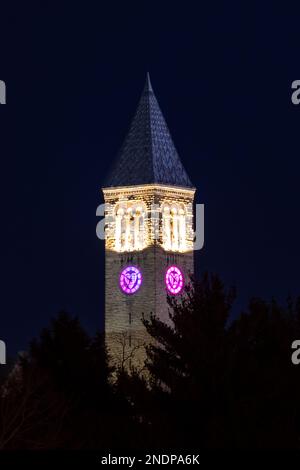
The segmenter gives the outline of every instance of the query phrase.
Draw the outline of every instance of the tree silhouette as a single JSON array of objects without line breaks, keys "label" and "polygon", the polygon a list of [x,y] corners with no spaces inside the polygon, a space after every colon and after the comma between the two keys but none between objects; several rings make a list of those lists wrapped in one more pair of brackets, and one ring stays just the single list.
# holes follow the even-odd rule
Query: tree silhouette
[{"label": "tree silhouette", "polygon": [[147,365],[151,379],[151,388],[136,376],[127,378],[127,392],[135,406],[135,411],[147,425],[148,433],[154,446],[185,448],[299,448],[300,411],[298,401],[300,389],[300,370],[291,363],[291,345],[293,340],[300,337],[299,321],[300,317],[299,301],[294,303],[290,299],[286,308],[282,308],[274,301],[268,303],[256,298],[250,301],[248,310],[233,321],[229,321],[235,294],[234,289],[226,290],[217,276],[205,274],[200,281],[192,281],[183,300],[177,300],[175,296],[169,298],[171,324],[165,324],[154,316],[143,323],[155,342],[148,347],[148,360]]},{"label": "tree silhouette", "polygon": [[[182,297],[169,297],[170,322],[164,323],[154,316],[142,321],[152,339],[147,348],[146,375],[133,368],[130,375],[122,365],[114,370],[110,367],[102,333],[90,338],[77,320],[65,313],[60,313],[30,346],[28,352],[20,356],[8,376],[3,378],[0,387],[0,449],[176,449],[180,450],[214,448],[300,448],[300,368],[291,363],[293,341],[300,338],[300,300],[289,299],[285,308],[274,301],[268,302],[255,298],[250,301],[247,310],[234,320],[231,317],[235,293],[234,289],[225,289],[218,276],[205,274],[200,280],[193,279]],[[123,360],[127,359],[127,351],[124,346]]]},{"label": "tree silhouette", "polygon": [[[102,334],[97,334],[94,338],[90,338],[83,329],[77,319],[63,313],[51,321],[50,327],[44,329],[39,338],[32,341],[27,355],[20,358],[8,380],[2,388],[0,408],[4,411],[5,418],[2,422],[2,448],[24,448],[47,449],[51,448],[82,449],[118,446],[122,442],[126,442],[121,432],[131,426],[128,402],[108,384],[109,368]],[[128,437],[129,442],[133,431]]]}]

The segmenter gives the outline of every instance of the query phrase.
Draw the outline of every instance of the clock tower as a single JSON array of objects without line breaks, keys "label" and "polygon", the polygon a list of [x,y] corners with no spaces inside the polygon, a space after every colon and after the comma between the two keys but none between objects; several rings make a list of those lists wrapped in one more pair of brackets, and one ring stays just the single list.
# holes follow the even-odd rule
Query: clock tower
[{"label": "clock tower", "polygon": [[149,74],[128,134],[118,156],[103,190],[106,205],[105,218],[105,337],[111,363],[118,367],[142,369],[145,358],[145,346],[150,340],[142,322],[143,315],[146,319],[152,313],[165,322],[170,322],[168,312],[167,295],[181,296],[194,268],[193,247],[194,234],[193,229],[193,202],[195,190],[181,162],[151,86]]}]

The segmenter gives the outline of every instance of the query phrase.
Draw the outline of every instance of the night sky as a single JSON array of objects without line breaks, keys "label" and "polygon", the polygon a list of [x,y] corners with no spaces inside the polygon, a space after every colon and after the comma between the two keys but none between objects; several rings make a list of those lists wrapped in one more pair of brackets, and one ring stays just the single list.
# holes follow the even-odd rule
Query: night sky
[{"label": "night sky", "polygon": [[62,308],[78,316],[91,333],[103,326],[104,300],[104,244],[96,238],[96,208],[102,201],[100,187],[124,138],[144,85],[146,72],[150,72],[152,85],[184,165],[197,189],[197,201],[205,204],[205,248],[197,254],[197,271],[217,271],[227,285],[236,284],[238,292],[237,310],[244,307],[251,296],[275,297],[283,302],[289,294],[300,295],[299,272],[300,257],[299,184],[300,161],[299,144],[300,107],[291,103],[291,82],[300,78],[300,8],[295,4],[254,1],[246,2],[201,2],[111,2],[106,9],[100,2],[10,2],[1,6],[0,53],[0,79],[6,81],[8,105],[0,107],[1,201],[1,268],[2,272],[0,338],[6,341],[9,355],[26,348],[32,337]]}]

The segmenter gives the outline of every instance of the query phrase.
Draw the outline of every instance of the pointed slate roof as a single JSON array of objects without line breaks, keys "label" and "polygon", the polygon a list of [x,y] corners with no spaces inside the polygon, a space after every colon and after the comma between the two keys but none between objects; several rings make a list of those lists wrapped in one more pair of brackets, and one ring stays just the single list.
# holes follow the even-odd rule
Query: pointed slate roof
[{"label": "pointed slate roof", "polygon": [[146,83],[128,134],[118,156],[115,164],[106,182],[105,187],[114,187],[156,183],[170,185],[186,187],[193,187],[191,182],[181,162],[171,137],[170,133],[155,96],[151,84],[149,74],[147,74]]}]

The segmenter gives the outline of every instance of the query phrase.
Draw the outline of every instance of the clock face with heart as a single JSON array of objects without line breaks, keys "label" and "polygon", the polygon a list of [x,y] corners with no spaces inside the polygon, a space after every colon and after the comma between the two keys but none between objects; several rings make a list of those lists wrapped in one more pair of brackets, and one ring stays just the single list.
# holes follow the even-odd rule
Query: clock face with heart
[{"label": "clock face with heart", "polygon": [[142,281],[142,275],[139,269],[133,266],[129,266],[122,270],[122,271],[120,275],[120,279],[119,281],[120,287],[123,292],[127,294],[133,294],[140,288]]},{"label": "clock face with heart", "polygon": [[165,280],[167,289],[170,293],[174,295],[178,294],[182,291],[184,284],[184,280],[182,271],[176,266],[172,266],[170,267],[169,267],[166,273]]}]

